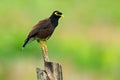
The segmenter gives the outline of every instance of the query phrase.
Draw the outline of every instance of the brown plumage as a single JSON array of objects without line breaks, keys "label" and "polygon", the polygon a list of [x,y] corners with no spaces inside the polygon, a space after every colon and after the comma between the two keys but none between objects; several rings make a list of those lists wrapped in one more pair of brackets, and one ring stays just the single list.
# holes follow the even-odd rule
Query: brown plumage
[{"label": "brown plumage", "polygon": [[54,30],[58,24],[58,21],[59,19],[62,15],[62,13],[58,11],[54,11],[50,17],[40,21],[41,22],[39,22],[34,26],[33,27],[31,31],[29,33],[22,47],[23,49],[26,45],[26,44],[32,40],[37,40],[40,44],[41,41],[45,41],[50,38],[50,37],[54,31]]}]

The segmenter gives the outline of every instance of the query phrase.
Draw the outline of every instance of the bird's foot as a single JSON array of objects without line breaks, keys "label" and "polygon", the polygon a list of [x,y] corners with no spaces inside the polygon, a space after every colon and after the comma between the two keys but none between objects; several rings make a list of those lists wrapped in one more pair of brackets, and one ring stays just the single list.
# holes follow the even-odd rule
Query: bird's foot
[{"label": "bird's foot", "polygon": [[47,51],[48,51],[47,48],[48,47],[44,44],[42,44],[41,47],[43,48]]},{"label": "bird's foot", "polygon": [[48,51],[48,50],[46,45],[40,42],[41,48],[45,50],[47,53]]},{"label": "bird's foot", "polygon": [[44,59],[44,61],[49,61],[48,54],[48,50],[46,45],[40,42],[39,41],[40,47],[41,47]]}]

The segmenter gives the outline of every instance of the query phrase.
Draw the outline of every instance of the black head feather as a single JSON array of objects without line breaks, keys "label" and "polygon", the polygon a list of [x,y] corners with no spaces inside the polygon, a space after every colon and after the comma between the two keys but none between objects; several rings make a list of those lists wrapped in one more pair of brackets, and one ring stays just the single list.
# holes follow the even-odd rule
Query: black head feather
[{"label": "black head feather", "polygon": [[62,18],[62,12],[55,10],[57,11],[54,11],[50,17],[51,22],[54,27],[56,27],[58,25],[58,21],[61,16]]}]

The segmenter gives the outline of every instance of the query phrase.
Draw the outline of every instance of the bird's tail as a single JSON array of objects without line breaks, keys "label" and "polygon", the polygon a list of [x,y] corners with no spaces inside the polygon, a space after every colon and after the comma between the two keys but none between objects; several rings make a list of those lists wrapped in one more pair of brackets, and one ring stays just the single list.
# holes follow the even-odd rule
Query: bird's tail
[{"label": "bird's tail", "polygon": [[28,42],[29,42],[30,38],[27,38],[24,43],[22,47],[22,51],[24,49]]},{"label": "bird's tail", "polygon": [[22,47],[22,51],[28,43],[34,40],[35,40],[35,39],[31,37],[32,38],[27,38],[24,43]]}]

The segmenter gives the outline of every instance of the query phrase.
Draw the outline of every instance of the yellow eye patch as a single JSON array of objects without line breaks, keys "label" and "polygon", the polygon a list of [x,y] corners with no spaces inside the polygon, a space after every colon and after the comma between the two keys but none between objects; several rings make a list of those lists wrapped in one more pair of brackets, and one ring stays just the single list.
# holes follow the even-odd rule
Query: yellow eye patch
[{"label": "yellow eye patch", "polygon": [[57,16],[59,16],[63,17],[63,15],[57,13],[57,12],[53,13]]}]

